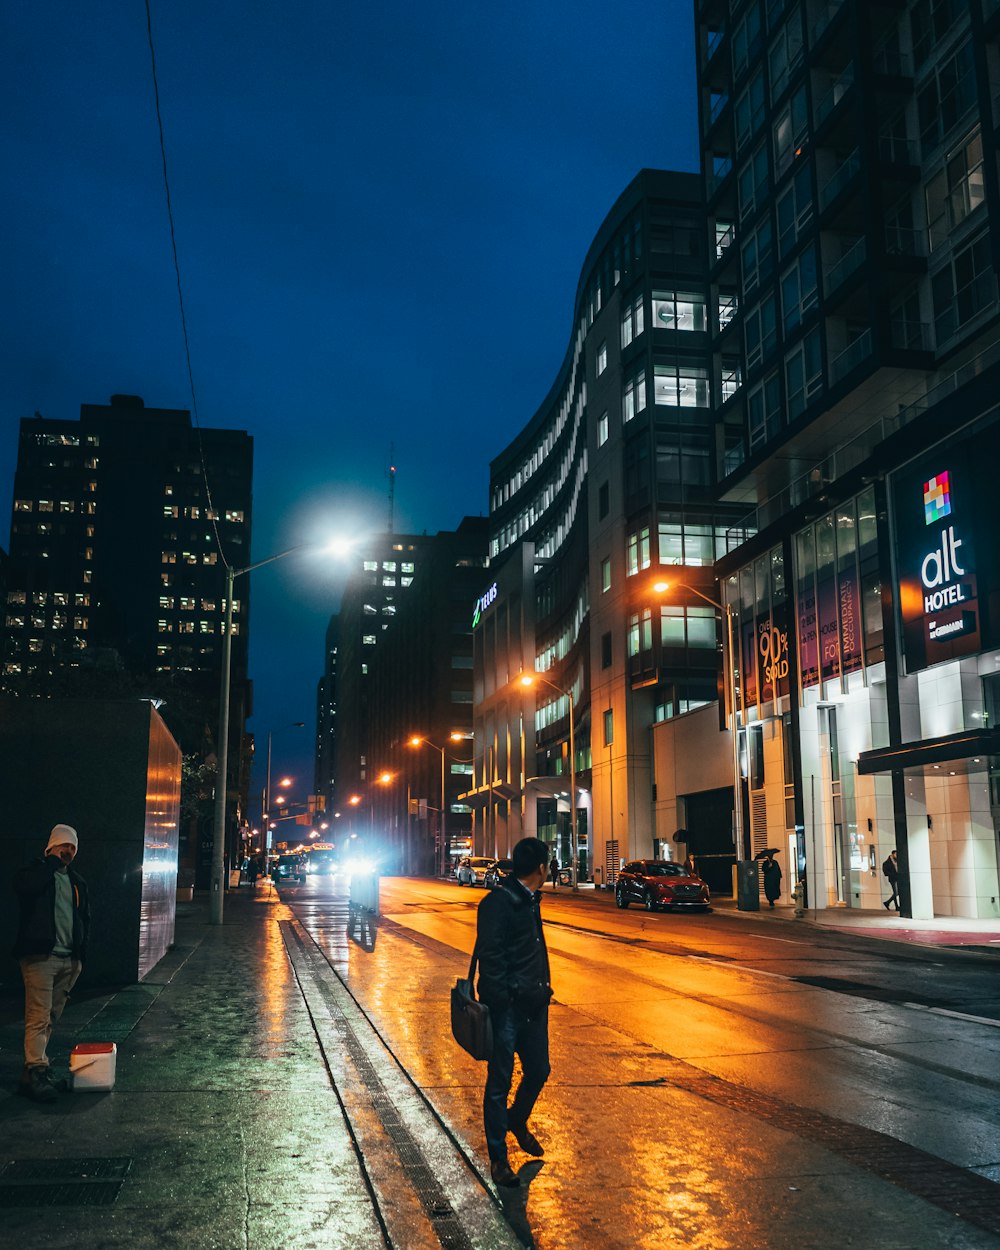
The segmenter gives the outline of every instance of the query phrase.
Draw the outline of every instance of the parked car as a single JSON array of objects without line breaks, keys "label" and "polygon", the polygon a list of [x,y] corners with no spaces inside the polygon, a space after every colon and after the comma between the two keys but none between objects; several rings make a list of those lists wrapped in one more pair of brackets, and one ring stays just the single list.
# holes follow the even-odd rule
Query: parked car
[{"label": "parked car", "polygon": [[486,888],[495,888],[501,884],[502,878],[511,872],[513,867],[513,863],[511,859],[504,858],[493,862],[485,874],[483,883]]},{"label": "parked car", "polygon": [[461,861],[456,876],[459,885],[485,885],[486,873],[496,861],[492,858],[482,857],[467,857]]},{"label": "parked car", "polygon": [[650,911],[661,909],[687,908],[710,909],[710,894],[708,886],[702,879],[679,863],[655,860],[640,860],[628,863],[619,875],[615,889],[615,901],[619,908],[627,908],[631,902],[642,904]]},{"label": "parked car", "polygon": [[298,855],[285,855],[278,858],[276,866],[273,871],[273,875],[276,880],[295,880],[301,883],[306,882],[306,865],[303,857]]}]

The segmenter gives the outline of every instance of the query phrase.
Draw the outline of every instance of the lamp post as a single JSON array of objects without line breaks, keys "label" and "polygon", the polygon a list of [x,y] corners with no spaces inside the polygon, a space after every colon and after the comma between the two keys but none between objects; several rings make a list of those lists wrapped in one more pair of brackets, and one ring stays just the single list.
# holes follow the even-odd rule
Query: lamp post
[{"label": "lamp post", "polygon": [[264,809],[262,816],[262,862],[263,875],[267,875],[271,839],[269,825],[271,814],[272,791],[271,784],[272,740],[275,733],[280,733],[287,729],[304,727],[305,722],[294,722],[274,730],[269,730],[267,738],[267,764]]},{"label": "lamp post", "polygon": [[[446,805],[445,759],[446,748],[438,745],[426,738],[418,735],[412,735],[407,744],[412,748],[418,748],[422,745],[427,745],[439,753],[440,757],[440,818],[439,827],[441,842],[441,862],[442,872],[447,859]],[[459,733],[453,733],[449,735],[449,740],[455,742],[463,740],[464,735]]]},{"label": "lamp post", "polygon": [[229,714],[231,671],[233,598],[235,579],[282,559],[305,550],[323,550],[321,546],[312,543],[300,544],[242,568],[226,567],[225,603],[220,691],[220,716],[217,749],[217,771],[213,836],[213,849],[210,882],[210,924],[219,925],[223,923],[225,830],[228,776]]},{"label": "lamp post", "polygon": [[577,864],[578,854],[576,810],[576,783],[574,724],[574,701],[571,689],[566,690],[537,673],[522,676],[521,681],[522,686],[530,687],[537,681],[569,699],[569,710],[570,795],[571,887],[573,892],[578,892]]},{"label": "lamp post", "polygon": [[[728,602],[723,604],[694,587],[686,584],[678,585],[677,589],[686,589],[726,615],[727,637],[726,655],[728,672],[728,690],[732,720],[734,802],[734,836],[738,857],[746,853],[743,843],[742,798],[742,779],[740,766],[737,709],[737,696],[732,606]],[[670,582],[654,582],[653,590],[661,594],[670,588]]]}]

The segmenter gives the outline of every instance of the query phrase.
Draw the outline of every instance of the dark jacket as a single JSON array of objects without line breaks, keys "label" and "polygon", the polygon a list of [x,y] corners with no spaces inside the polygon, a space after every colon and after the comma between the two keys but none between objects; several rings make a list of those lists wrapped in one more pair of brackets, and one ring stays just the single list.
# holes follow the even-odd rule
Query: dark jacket
[{"label": "dark jacket", "polygon": [[503,879],[500,887],[489,892],[479,905],[477,921],[477,949],[479,961],[478,993],[481,1000],[497,1012],[511,1007],[529,1014],[545,1007],[552,995],[548,960],[539,906],[540,894],[531,895],[512,874]]},{"label": "dark jacket", "polygon": [[782,874],[780,866],[774,861],[763,861],[762,870],[765,897],[770,901],[775,901],[781,896],[781,884]]},{"label": "dark jacket", "polygon": [[[55,874],[62,862],[55,856],[44,856],[23,867],[14,877],[14,889],[19,905],[19,918],[17,936],[12,952],[15,958],[50,955],[56,942],[55,921]],[[85,956],[90,921],[88,895],[86,881],[70,866],[67,870],[72,887],[73,913],[72,958],[82,961]]]},{"label": "dark jacket", "polygon": [[898,864],[889,856],[884,862],[882,866],[882,870],[890,884],[894,886],[898,879]]}]

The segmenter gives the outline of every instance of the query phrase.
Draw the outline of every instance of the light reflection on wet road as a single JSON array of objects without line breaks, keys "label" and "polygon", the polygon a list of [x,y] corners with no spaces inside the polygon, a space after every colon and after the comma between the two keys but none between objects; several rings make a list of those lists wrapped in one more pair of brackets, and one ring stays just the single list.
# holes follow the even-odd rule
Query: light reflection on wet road
[{"label": "light reflection on wet road", "polygon": [[[1000,1247],[1000,1233],[951,1215],[931,1191],[935,1173],[958,1186],[952,1205],[974,1213],[1000,1180],[999,1029],[914,1009],[878,996],[895,988],[949,981],[922,956],[902,964],[842,936],[810,933],[778,941],[728,917],[647,915],[557,894],[543,900],[556,996],[551,1018],[553,1076],[538,1105],[534,1127],[547,1146],[546,1165],[533,1187],[530,1212],[539,1247],[705,1247]],[[321,878],[282,895],[337,967],[390,1046],[461,1141],[483,1159],[480,1107],[483,1070],[454,1045],[448,1026],[447,991],[467,965],[481,893],[438,882],[389,879],[382,882],[383,921],[368,952],[329,923],[335,882]],[[847,995],[794,980],[817,973],[862,987]],[[887,1183],[901,1168],[909,1181]]]}]

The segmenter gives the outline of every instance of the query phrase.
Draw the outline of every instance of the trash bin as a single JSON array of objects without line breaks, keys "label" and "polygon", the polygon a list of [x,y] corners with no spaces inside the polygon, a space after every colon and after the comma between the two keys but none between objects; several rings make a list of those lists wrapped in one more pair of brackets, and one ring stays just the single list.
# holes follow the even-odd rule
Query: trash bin
[{"label": "trash bin", "polygon": [[737,890],[737,904],[738,910],[751,911],[760,911],[760,883],[759,866],[757,862],[752,860],[737,861],[735,867]]}]

